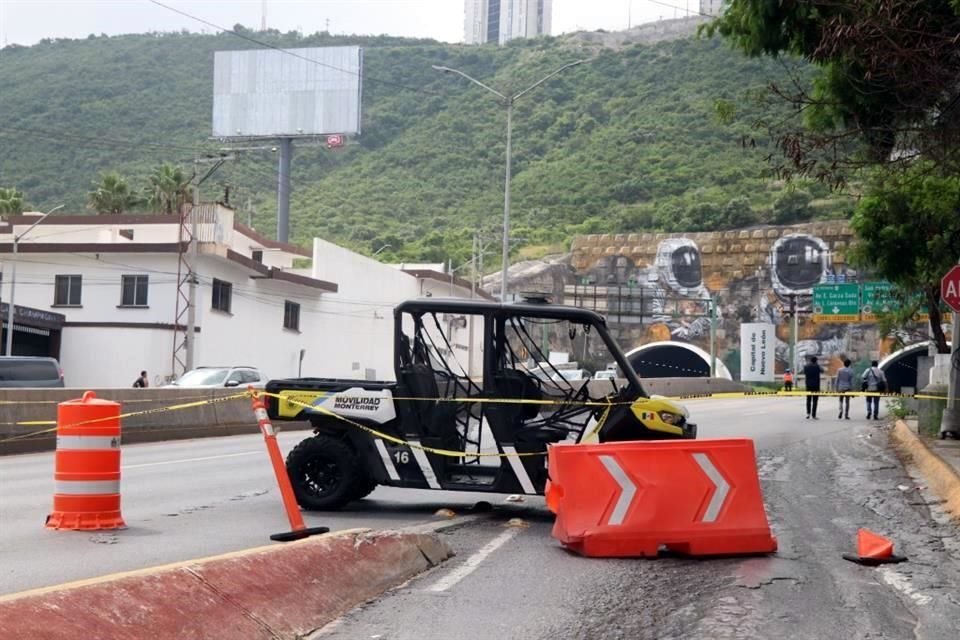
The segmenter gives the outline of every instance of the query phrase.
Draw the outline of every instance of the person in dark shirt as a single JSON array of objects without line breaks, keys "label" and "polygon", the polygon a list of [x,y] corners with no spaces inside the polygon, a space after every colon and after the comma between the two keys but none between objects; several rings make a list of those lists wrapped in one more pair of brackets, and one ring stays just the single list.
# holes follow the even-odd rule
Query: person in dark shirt
[{"label": "person in dark shirt", "polygon": [[[815,393],[819,393],[821,389],[821,369],[817,362],[816,356],[811,356],[808,364],[804,366],[803,372],[805,379],[806,391]],[[806,418],[816,420],[819,396],[815,395],[806,395]]]}]

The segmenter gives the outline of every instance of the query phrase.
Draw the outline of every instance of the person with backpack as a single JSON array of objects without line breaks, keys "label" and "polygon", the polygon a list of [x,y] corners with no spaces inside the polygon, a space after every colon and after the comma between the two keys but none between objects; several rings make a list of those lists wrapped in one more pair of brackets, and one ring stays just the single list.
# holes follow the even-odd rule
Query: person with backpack
[{"label": "person with backpack", "polygon": [[[855,374],[852,368],[850,359],[845,359],[842,368],[838,370],[836,378],[836,391],[842,394],[846,394],[854,389],[854,384]],[[849,413],[850,399],[849,395],[839,395],[839,412],[838,419],[850,419]]]},{"label": "person with backpack", "polygon": [[135,380],[133,384],[133,388],[145,388],[149,387],[149,383],[147,373],[146,371],[141,371],[139,377]]},{"label": "person with backpack", "polygon": [[[886,391],[887,382],[883,371],[879,368],[879,364],[877,360],[873,360],[870,367],[864,373],[862,379],[862,387],[863,391],[878,393],[882,393]],[[867,419],[879,419],[879,396],[866,396]]]}]

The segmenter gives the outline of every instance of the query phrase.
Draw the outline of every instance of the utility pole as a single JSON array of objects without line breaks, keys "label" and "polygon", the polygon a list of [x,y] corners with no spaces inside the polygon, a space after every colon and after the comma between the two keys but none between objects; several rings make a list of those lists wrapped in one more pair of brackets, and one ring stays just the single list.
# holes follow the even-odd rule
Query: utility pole
[{"label": "utility pole", "polygon": [[191,220],[190,222],[191,228],[189,248],[188,294],[187,325],[185,340],[185,366],[187,371],[194,369],[196,310],[196,298],[197,276],[196,272],[197,262],[197,216],[199,212],[200,200],[200,185],[193,185],[193,206],[190,213]]},{"label": "utility pole", "polygon": [[717,329],[716,296],[711,293],[710,302],[710,348],[711,366],[710,373],[711,377],[716,377],[716,339]]},{"label": "utility pole", "polygon": [[293,151],[293,140],[289,138],[282,138],[279,142],[278,194],[277,241],[284,243],[289,241],[289,210],[291,189],[290,184],[290,169]]},{"label": "utility pole", "polygon": [[789,329],[789,369],[796,371],[796,348],[798,321],[798,312],[796,304],[796,294],[790,294],[789,299],[790,300],[789,315],[790,326]]}]

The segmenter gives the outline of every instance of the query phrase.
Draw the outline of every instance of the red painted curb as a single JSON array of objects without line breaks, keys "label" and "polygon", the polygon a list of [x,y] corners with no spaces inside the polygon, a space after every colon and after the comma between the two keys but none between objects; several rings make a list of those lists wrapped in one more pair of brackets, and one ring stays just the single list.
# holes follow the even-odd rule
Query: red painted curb
[{"label": "red painted curb", "polygon": [[163,639],[202,640],[271,639],[300,637],[332,621],[345,612],[452,555],[450,550],[433,535],[392,532],[358,532],[354,531],[118,575],[0,598],[0,638],[59,640],[94,638],[101,640],[159,640]]}]

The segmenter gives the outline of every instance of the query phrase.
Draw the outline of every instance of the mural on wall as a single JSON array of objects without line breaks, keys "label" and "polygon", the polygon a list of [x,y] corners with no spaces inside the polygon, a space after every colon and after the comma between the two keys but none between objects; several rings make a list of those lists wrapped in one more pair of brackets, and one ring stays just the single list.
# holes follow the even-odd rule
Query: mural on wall
[{"label": "mural on wall", "polygon": [[[797,345],[798,361],[816,354],[832,374],[848,356],[863,369],[870,359],[883,357],[890,346],[882,340],[874,323],[826,324],[814,322],[810,316],[813,286],[823,283],[857,281],[858,273],[846,263],[846,254],[854,234],[845,220],[786,226],[766,226],[734,231],[675,234],[631,234],[579,236],[574,239],[570,260],[572,281],[564,287],[563,303],[589,308],[604,314],[625,351],[653,341],[676,341],[709,349],[711,297],[716,302],[717,354],[737,378],[740,366],[739,329],[743,322],[768,322],[776,326],[775,367],[778,374],[789,365],[790,306],[799,310]],[[693,375],[691,370],[675,375]]]}]

